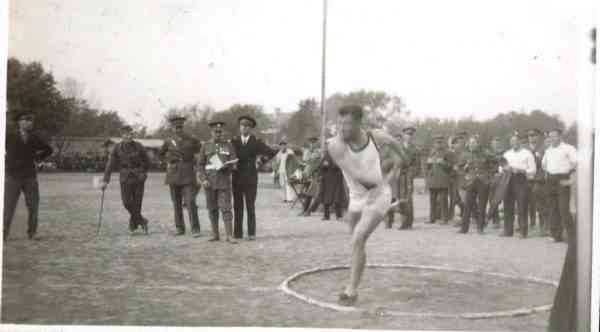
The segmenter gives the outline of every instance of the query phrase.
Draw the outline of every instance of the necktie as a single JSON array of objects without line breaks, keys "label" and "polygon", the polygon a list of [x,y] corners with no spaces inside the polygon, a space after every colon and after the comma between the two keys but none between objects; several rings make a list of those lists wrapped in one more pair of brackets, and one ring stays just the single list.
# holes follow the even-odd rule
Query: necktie
[{"label": "necktie", "polygon": [[21,135],[22,139],[24,143],[27,143],[28,139],[28,134],[26,132],[22,132]]}]

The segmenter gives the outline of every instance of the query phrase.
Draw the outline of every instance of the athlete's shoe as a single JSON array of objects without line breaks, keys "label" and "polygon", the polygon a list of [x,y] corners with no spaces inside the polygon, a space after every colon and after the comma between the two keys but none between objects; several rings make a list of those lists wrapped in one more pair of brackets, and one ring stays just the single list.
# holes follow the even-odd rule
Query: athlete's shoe
[{"label": "athlete's shoe", "polygon": [[338,304],[339,304],[343,306],[354,306],[355,302],[356,303],[358,296],[357,294],[350,296],[352,295],[349,295],[344,292],[343,292],[339,294]]}]

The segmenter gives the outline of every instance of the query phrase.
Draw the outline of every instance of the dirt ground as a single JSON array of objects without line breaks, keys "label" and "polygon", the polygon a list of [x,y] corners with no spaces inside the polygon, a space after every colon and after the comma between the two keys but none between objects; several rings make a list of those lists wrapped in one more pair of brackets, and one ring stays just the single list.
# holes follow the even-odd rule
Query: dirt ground
[{"label": "dirt ground", "polygon": [[[209,225],[203,192],[198,195],[203,238],[175,237],[171,204],[163,174],[151,174],[147,182],[143,213],[150,221],[150,236],[129,236],[127,229],[128,216],[121,205],[118,184],[114,179],[106,193],[101,235],[96,237],[100,192],[92,188],[92,174],[40,174],[40,241],[26,241],[26,211],[21,198],[8,242],[3,245],[2,323],[64,325],[242,326],[395,329],[429,329],[544,331],[547,325],[549,312],[517,317],[474,320],[380,316],[369,313],[343,313],[315,306],[286,295],[277,288],[281,282],[294,273],[320,266],[349,264],[349,237],[346,225],[336,221],[321,221],[320,213],[308,218],[297,217],[298,207],[292,210],[283,203],[280,191],[274,188],[269,175],[262,175],[257,202],[257,242],[243,241],[236,245],[207,242]],[[428,197],[419,193],[415,198],[417,220],[412,231],[387,230],[381,225],[372,236],[367,247],[369,263],[428,265],[558,280],[567,245],[536,236],[535,230],[529,239],[500,238],[496,229],[489,229],[485,235],[456,233],[456,227],[426,224]],[[366,269],[358,305],[365,308],[379,307],[412,312],[432,311],[450,313],[515,309],[552,303],[555,288],[528,282],[453,272],[437,272],[409,269]],[[294,289],[319,299],[333,302],[347,276],[346,270],[308,275],[293,284]]]}]

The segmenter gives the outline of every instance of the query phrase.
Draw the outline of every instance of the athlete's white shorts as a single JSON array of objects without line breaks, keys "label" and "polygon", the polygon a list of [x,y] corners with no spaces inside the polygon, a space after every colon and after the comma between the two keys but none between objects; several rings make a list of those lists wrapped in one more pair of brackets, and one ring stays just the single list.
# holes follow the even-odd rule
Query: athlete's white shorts
[{"label": "athlete's white shorts", "polygon": [[369,190],[359,191],[349,191],[349,204],[348,211],[355,213],[362,212],[367,208],[371,210],[378,211],[385,215],[391,206],[391,189],[389,185],[381,185]]}]

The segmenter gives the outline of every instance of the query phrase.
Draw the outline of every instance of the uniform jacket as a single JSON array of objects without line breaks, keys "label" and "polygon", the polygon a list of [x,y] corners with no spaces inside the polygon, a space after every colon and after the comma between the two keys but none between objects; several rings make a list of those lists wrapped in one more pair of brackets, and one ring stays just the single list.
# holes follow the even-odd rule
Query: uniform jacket
[{"label": "uniform jacket", "polygon": [[403,144],[405,153],[407,159],[405,160],[401,169],[401,173],[410,176],[411,178],[415,177],[417,173],[418,165],[419,149],[413,144],[406,144],[408,145]]},{"label": "uniform jacket", "polygon": [[202,144],[196,139],[186,134],[184,134],[180,136],[174,135],[165,140],[159,152],[159,156],[167,163],[167,169],[165,183],[171,185],[197,185],[195,170],[195,154],[199,152]]},{"label": "uniform jacket", "polygon": [[480,148],[480,149],[474,151],[466,150],[459,155],[456,166],[458,166],[460,176],[459,181],[460,185],[464,188],[469,187],[476,179],[480,179],[484,183],[489,184],[491,180],[492,169],[494,166],[495,157],[491,152]]},{"label": "uniform jacket", "polygon": [[448,188],[450,184],[450,174],[452,170],[452,157],[447,150],[433,150],[431,153],[425,163],[425,173],[427,188],[438,189]]},{"label": "uniform jacket", "polygon": [[526,148],[531,151],[531,152],[534,156],[536,165],[536,173],[532,181],[539,182],[543,181],[544,179],[544,172],[542,166],[542,161],[544,156],[545,150],[544,144],[540,144],[536,145],[538,146],[533,147],[528,144],[527,144]]},{"label": "uniform jacket", "polygon": [[120,182],[125,183],[136,183],[146,181],[147,173],[149,166],[149,159],[144,147],[139,142],[133,141],[130,143],[120,142],[114,146],[111,152],[107,163],[105,167],[104,178],[104,182],[109,182],[111,173],[114,170],[120,170]]},{"label": "uniform jacket", "polygon": [[6,174],[14,177],[27,178],[36,177],[37,174],[35,162],[39,162],[47,158],[53,153],[53,149],[37,135],[31,132],[28,136],[27,142],[24,142],[21,136],[18,132],[13,132],[8,134],[7,132],[5,144],[5,168]]},{"label": "uniform jacket", "polygon": [[235,164],[229,164],[220,170],[212,169],[211,159],[215,156],[223,163],[237,159],[234,147],[231,142],[226,140],[218,141],[212,139],[203,145],[198,156],[198,176],[201,181],[208,181],[209,183],[210,189],[231,189],[231,178],[232,170],[236,168]]},{"label": "uniform jacket", "polygon": [[258,181],[258,174],[256,166],[257,157],[260,157],[262,162],[265,162],[271,159],[277,154],[277,150],[272,149],[261,140],[252,135],[251,134],[245,146],[242,143],[241,137],[237,136],[233,138],[231,142],[239,159],[237,166],[237,170],[233,171],[233,185],[256,185]]}]

